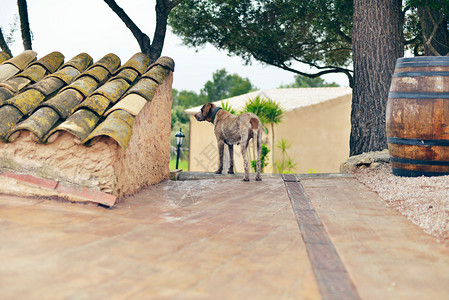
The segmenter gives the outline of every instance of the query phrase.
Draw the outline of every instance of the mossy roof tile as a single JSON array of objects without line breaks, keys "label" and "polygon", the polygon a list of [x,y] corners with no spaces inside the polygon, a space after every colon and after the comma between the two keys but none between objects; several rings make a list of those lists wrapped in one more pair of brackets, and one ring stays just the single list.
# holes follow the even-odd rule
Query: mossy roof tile
[{"label": "mossy roof tile", "polygon": [[13,142],[24,131],[30,131],[33,139],[40,143],[50,143],[57,139],[61,132],[70,132],[78,142],[88,146],[106,137],[114,139],[121,147],[126,148],[132,135],[134,120],[145,104],[153,98],[158,86],[175,66],[170,58],[163,57],[149,67],[149,59],[141,53],[135,54],[120,68],[120,60],[115,54],[108,54],[95,63],[87,53],[81,53],[65,63],[62,53],[53,52],[36,61],[36,52],[26,51],[16,57],[10,58],[0,64],[0,141]]},{"label": "mossy roof tile", "polygon": [[25,51],[18,55],[11,58],[3,63],[4,64],[11,64],[13,65],[20,70],[24,70],[27,66],[35,60],[37,56],[37,53],[31,50],[25,50]]},{"label": "mossy roof tile", "polygon": [[62,65],[61,69],[65,68],[66,66],[70,66],[76,68],[79,72],[83,72],[84,71],[91,65],[92,65],[93,61],[92,57],[89,54],[85,53],[80,53],[67,62]]},{"label": "mossy roof tile", "polygon": [[63,64],[64,60],[64,55],[59,52],[55,51],[39,59],[31,64],[31,66],[35,65],[39,65],[45,68],[49,73],[53,73]]},{"label": "mossy roof tile", "polygon": [[5,101],[5,105],[11,105],[17,108],[23,115],[27,115],[33,112],[43,100],[44,100],[45,96],[37,90],[33,89],[30,89],[11,98]]},{"label": "mossy roof tile", "polygon": [[143,74],[144,72],[147,68],[150,62],[150,60],[145,54],[141,53],[137,53],[132,57],[122,66],[118,69],[117,73],[125,69],[130,68],[138,72],[139,75]]}]

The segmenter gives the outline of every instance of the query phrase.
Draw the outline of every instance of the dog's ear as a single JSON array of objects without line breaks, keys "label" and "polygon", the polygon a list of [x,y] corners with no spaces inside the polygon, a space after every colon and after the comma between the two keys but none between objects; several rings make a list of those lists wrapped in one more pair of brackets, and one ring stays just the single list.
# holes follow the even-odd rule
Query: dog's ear
[{"label": "dog's ear", "polygon": [[206,117],[212,112],[213,108],[213,104],[211,103],[208,103],[204,104],[201,110],[202,112],[203,117]]}]

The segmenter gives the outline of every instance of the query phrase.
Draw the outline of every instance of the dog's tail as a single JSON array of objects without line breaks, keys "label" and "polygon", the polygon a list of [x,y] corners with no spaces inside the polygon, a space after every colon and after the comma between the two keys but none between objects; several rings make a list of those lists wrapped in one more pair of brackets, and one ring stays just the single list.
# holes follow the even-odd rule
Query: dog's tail
[{"label": "dog's tail", "polygon": [[253,133],[253,138],[258,142],[256,143],[261,143],[262,135],[262,127],[260,122],[258,118],[251,118],[250,121],[251,126]]}]

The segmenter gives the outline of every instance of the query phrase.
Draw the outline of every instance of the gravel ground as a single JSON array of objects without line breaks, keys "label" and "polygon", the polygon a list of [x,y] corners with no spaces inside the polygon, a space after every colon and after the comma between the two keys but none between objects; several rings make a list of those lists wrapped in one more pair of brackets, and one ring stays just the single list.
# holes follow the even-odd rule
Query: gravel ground
[{"label": "gravel ground", "polygon": [[396,176],[391,173],[391,167],[388,163],[379,165],[374,168],[363,167],[354,172],[357,179],[374,191],[390,206],[404,215],[415,224],[422,228],[425,232],[435,237],[437,241],[449,246],[449,176],[427,177],[402,177]]}]

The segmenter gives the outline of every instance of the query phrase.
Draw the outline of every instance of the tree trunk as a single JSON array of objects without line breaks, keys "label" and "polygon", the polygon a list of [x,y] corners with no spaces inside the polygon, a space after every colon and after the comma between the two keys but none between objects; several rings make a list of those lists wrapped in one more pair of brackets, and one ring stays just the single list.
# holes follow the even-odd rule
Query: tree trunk
[{"label": "tree trunk", "polygon": [[403,45],[403,33],[402,29],[403,21],[401,9],[401,0],[354,0],[353,47],[354,83],[352,102],[350,148],[350,155],[356,155],[364,152],[381,150],[387,148],[385,122],[385,112],[391,80],[397,58],[402,57],[404,52]]},{"label": "tree trunk", "polygon": [[31,34],[28,15],[27,6],[27,1],[25,0],[18,0],[18,7],[20,19],[20,24],[24,50],[32,50],[32,43]]},{"label": "tree trunk", "polygon": [[447,19],[445,18],[443,13],[439,10],[432,9],[428,7],[418,7],[418,13],[419,19],[421,26],[423,38],[424,53],[426,56],[430,56],[447,55],[449,51],[448,38]]},{"label": "tree trunk", "polygon": [[5,39],[3,35],[2,28],[0,28],[0,48],[3,52],[7,53],[11,58],[12,56],[12,54],[8,45],[7,44]]}]

